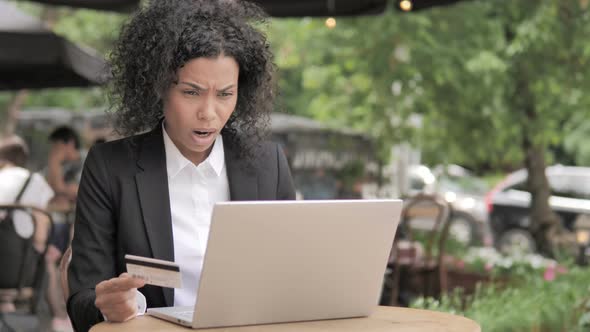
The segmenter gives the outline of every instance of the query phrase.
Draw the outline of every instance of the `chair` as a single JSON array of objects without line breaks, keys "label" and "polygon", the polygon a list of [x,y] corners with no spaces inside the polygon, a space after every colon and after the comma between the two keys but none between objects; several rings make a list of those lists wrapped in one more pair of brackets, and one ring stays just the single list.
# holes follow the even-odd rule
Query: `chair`
[{"label": "chair", "polygon": [[[47,250],[47,239],[45,239],[40,252],[35,249],[34,244],[35,234],[47,225],[47,237],[51,233],[53,225],[52,217],[47,211],[31,206],[16,204],[8,204],[0,206],[0,262],[3,270],[0,276],[0,301],[6,305],[15,304],[17,310],[13,313],[1,313],[2,319],[18,325],[22,323],[30,326],[37,313],[37,308],[42,295],[42,291],[45,274],[44,256]],[[45,215],[48,224],[41,226],[41,219]]]},{"label": "chair", "polygon": [[59,266],[61,283],[62,291],[64,297],[64,301],[67,302],[69,295],[68,271],[71,260],[72,252],[71,246],[68,246],[61,259]]},{"label": "chair", "polygon": [[[436,296],[447,290],[447,274],[445,261],[445,246],[450,226],[450,216],[453,208],[439,195],[419,194],[408,199],[402,211],[401,222],[392,250],[388,267],[391,272],[385,277],[385,285],[389,292],[388,297],[390,305],[397,305],[401,288],[425,296]],[[412,210],[422,203],[426,203],[437,208],[433,227],[428,231],[424,247],[414,239],[414,232],[409,224],[412,217]],[[435,258],[434,251],[435,245],[438,252]]]}]

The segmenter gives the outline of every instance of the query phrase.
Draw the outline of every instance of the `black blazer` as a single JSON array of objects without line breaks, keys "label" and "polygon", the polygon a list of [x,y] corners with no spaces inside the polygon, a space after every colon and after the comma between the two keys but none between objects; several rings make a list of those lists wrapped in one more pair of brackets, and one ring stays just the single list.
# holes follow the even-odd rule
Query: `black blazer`
[{"label": "black blazer", "polygon": [[[72,259],[69,267],[68,278],[70,294],[67,303],[68,312],[76,331],[86,331],[93,325],[103,320],[99,310],[94,306],[96,284],[125,272],[124,255],[130,254],[174,261],[174,255],[165,152],[162,129],[160,124],[150,132],[116,141],[97,145],[90,149],[84,167],[78,193],[74,236],[72,243]],[[295,199],[295,193],[286,158],[277,144],[263,143],[260,154],[250,168],[237,158],[231,146],[224,146],[226,166],[230,189],[230,200],[266,200]],[[173,306],[173,289],[147,285],[140,290],[146,297],[148,307]]]}]

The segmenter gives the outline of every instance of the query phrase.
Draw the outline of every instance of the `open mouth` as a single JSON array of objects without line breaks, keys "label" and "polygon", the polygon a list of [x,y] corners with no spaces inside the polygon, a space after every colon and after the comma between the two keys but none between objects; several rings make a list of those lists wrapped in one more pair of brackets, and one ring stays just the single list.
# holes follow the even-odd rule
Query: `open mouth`
[{"label": "open mouth", "polygon": [[194,130],[193,133],[195,133],[197,136],[202,137],[207,137],[214,133],[210,131],[200,131]]}]

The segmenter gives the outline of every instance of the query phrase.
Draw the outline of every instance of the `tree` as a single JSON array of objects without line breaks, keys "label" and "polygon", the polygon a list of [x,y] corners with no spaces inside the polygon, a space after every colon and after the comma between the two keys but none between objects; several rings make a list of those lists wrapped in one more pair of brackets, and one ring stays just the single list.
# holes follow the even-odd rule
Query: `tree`
[{"label": "tree", "polygon": [[[477,153],[472,148],[482,140],[474,134],[485,127],[477,123],[491,122],[493,126],[489,132],[495,136],[493,140],[497,147],[510,146],[509,154],[504,155],[500,152],[498,160],[521,156],[529,175],[527,183],[532,196],[531,207],[531,231],[541,252],[552,254],[556,244],[564,233],[558,218],[551,210],[548,202],[550,191],[545,172],[548,145],[560,143],[564,137],[562,129],[575,112],[588,114],[589,99],[583,95],[583,87],[589,84],[587,78],[580,74],[588,56],[588,48],[579,43],[589,31],[587,25],[589,17],[584,2],[572,1],[497,1],[493,3],[482,3],[464,4],[489,17],[477,18],[491,25],[495,43],[484,48],[470,47],[468,43],[477,42],[481,30],[474,27],[469,37],[461,41],[461,49],[475,51],[471,56],[467,55],[462,69],[461,58],[450,59],[450,65],[460,77],[448,77],[437,87],[426,89],[435,93],[434,99],[453,98],[452,106],[426,112],[441,115],[454,123],[452,132],[463,134],[470,132],[470,140],[453,140],[462,150]],[[464,100],[474,101],[470,112],[477,114],[468,117],[458,116],[456,110]],[[473,79],[450,91],[444,88],[457,79],[466,77]],[[455,13],[439,12],[443,22]],[[473,87],[483,89],[484,93],[473,91]],[[437,75],[437,68],[430,67],[433,75]],[[440,136],[449,141],[447,132]],[[490,114],[479,114],[478,110],[486,111]]]},{"label": "tree", "polygon": [[[422,146],[430,162],[456,162],[469,165],[488,163],[499,165],[523,163],[530,174],[528,184],[532,194],[531,213],[531,230],[541,251],[551,254],[561,227],[548,205],[549,188],[544,169],[551,156],[547,153],[549,145],[561,144],[564,137],[563,127],[569,124],[573,115],[586,120],[590,106],[590,96],[584,93],[590,85],[583,69],[590,57],[590,48],[584,40],[590,32],[588,5],[587,0],[502,0],[494,1],[474,0],[443,8],[404,15],[392,9],[382,16],[338,20],[336,28],[330,30],[322,27],[322,21],[309,19],[274,23],[271,31],[279,56],[279,66],[283,73],[281,80],[288,110],[313,116],[321,120],[331,119],[373,133],[385,149],[413,130],[404,125],[411,114],[420,114],[423,118],[422,129],[415,131],[414,142]],[[301,96],[292,99],[291,93]]]},{"label": "tree", "polygon": [[583,97],[582,87],[589,83],[580,73],[586,60],[577,42],[590,31],[586,26],[590,17],[584,10],[588,2],[571,0],[558,2],[552,1],[526,2],[522,4],[506,3],[505,19],[503,23],[507,46],[503,54],[504,60],[509,66],[513,80],[508,93],[508,104],[515,115],[514,119],[521,130],[518,138],[524,157],[524,163],[529,175],[527,183],[532,196],[531,209],[532,231],[537,243],[545,253],[550,253],[554,250],[553,242],[563,231],[557,216],[551,210],[549,205],[550,189],[544,172],[546,165],[545,151],[550,144],[563,140],[562,126],[577,112],[587,112],[589,99]]},{"label": "tree", "polygon": [[587,121],[584,117],[585,114],[575,114],[572,118],[564,127],[565,136],[564,143],[564,147],[565,151],[574,156],[575,163],[579,165],[590,166],[590,146],[587,142],[590,135],[590,121]]}]

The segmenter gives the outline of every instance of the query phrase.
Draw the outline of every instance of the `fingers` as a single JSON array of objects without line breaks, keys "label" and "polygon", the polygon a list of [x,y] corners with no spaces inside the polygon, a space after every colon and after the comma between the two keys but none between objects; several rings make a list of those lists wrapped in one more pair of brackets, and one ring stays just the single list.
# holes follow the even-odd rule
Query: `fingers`
[{"label": "fingers", "polygon": [[134,318],[137,312],[136,289],[145,286],[145,281],[129,276],[126,272],[118,277],[103,281],[98,284],[95,289],[96,295],[95,305],[108,320],[114,322],[121,322]]},{"label": "fingers", "polygon": [[120,292],[143,287],[145,285],[145,281],[141,279],[132,277],[127,274],[128,273],[124,273],[119,277],[113,278],[99,283],[96,287],[96,292],[99,293]]},{"label": "fingers", "polygon": [[136,297],[135,289],[133,289],[123,292],[115,292],[102,294],[96,298],[95,303],[98,308],[104,307],[124,305],[127,302],[132,300]]},{"label": "fingers", "polygon": [[137,308],[135,300],[130,300],[125,302],[118,305],[114,305],[110,306],[100,309],[101,312],[106,319],[111,322],[123,322],[133,318],[137,315]]}]

